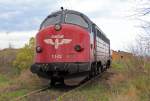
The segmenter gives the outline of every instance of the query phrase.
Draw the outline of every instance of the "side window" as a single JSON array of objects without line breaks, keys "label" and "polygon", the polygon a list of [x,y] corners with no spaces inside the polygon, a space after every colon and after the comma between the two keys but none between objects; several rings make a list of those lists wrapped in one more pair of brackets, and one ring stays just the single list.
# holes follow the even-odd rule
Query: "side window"
[{"label": "side window", "polygon": [[101,37],[101,33],[97,28],[97,35],[100,39]]},{"label": "side window", "polygon": [[108,39],[107,38],[103,33],[104,32],[102,32],[96,28],[97,34],[98,37],[105,42],[105,43],[110,44],[110,40]]},{"label": "side window", "polygon": [[88,28],[88,24],[81,16],[74,14],[66,14],[65,22],[68,23],[70,23],[82,26],[83,27]]},{"label": "side window", "polygon": [[92,26],[92,31],[95,35],[96,32],[96,29],[94,23]]}]

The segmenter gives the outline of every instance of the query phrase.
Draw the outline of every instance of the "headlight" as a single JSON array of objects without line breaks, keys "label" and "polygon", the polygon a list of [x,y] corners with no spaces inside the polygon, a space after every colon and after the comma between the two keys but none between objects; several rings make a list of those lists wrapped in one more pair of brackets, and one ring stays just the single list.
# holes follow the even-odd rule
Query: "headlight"
[{"label": "headlight", "polygon": [[42,48],[39,46],[36,47],[36,52],[39,53],[43,52],[42,51]]},{"label": "headlight", "polygon": [[61,25],[60,24],[56,24],[55,27],[56,32],[57,31],[61,30]]},{"label": "headlight", "polygon": [[79,45],[77,45],[73,48],[78,52],[79,52],[83,50],[83,48]]}]

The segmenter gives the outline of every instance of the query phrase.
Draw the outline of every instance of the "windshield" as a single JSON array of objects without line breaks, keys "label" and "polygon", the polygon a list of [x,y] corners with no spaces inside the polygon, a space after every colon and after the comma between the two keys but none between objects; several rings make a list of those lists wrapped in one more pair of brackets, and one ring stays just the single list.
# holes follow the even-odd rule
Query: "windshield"
[{"label": "windshield", "polygon": [[66,14],[65,22],[68,23],[79,25],[83,27],[88,28],[88,23],[83,19],[84,18],[80,16],[75,14]]},{"label": "windshield", "polygon": [[56,15],[52,15],[48,16],[48,19],[47,17],[41,25],[41,28],[39,29],[42,29],[50,25],[54,25],[60,22],[61,18],[61,14],[54,14]]}]

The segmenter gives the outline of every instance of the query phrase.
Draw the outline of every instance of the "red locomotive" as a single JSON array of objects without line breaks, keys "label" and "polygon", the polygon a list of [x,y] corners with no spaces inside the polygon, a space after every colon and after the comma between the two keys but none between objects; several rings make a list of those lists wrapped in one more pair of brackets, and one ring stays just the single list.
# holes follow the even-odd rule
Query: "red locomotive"
[{"label": "red locomotive", "polygon": [[61,11],[55,12],[49,15],[42,23],[40,27],[40,29],[36,36],[36,51],[35,62],[31,67],[31,71],[41,77],[51,80],[51,84],[55,84],[55,82],[59,81],[63,82],[65,78],[66,79],[73,78],[80,76],[83,76],[92,77],[102,72],[107,68],[109,67],[111,62],[110,51],[110,42],[109,40],[104,34],[88,17],[81,13],[76,11],[70,10],[64,10],[62,9]]}]

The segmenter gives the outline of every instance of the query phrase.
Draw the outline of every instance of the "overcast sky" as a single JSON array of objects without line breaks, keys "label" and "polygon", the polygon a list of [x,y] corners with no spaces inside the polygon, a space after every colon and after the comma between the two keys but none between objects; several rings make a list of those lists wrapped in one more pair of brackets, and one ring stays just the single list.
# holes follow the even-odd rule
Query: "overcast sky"
[{"label": "overcast sky", "polygon": [[107,35],[111,42],[111,48],[115,50],[126,50],[126,47],[130,44],[132,44],[136,36],[139,32],[139,30],[136,26],[140,23],[131,15],[135,14],[135,10],[139,4],[136,0],[0,0],[0,49],[9,47],[8,46],[10,42],[11,43],[13,47],[17,48],[21,47],[28,41],[30,37],[35,36],[37,31],[39,28],[40,24],[44,19],[44,18],[52,12],[59,10],[62,5],[66,9],[71,9],[76,10],[85,14],[103,30],[103,32]]}]

